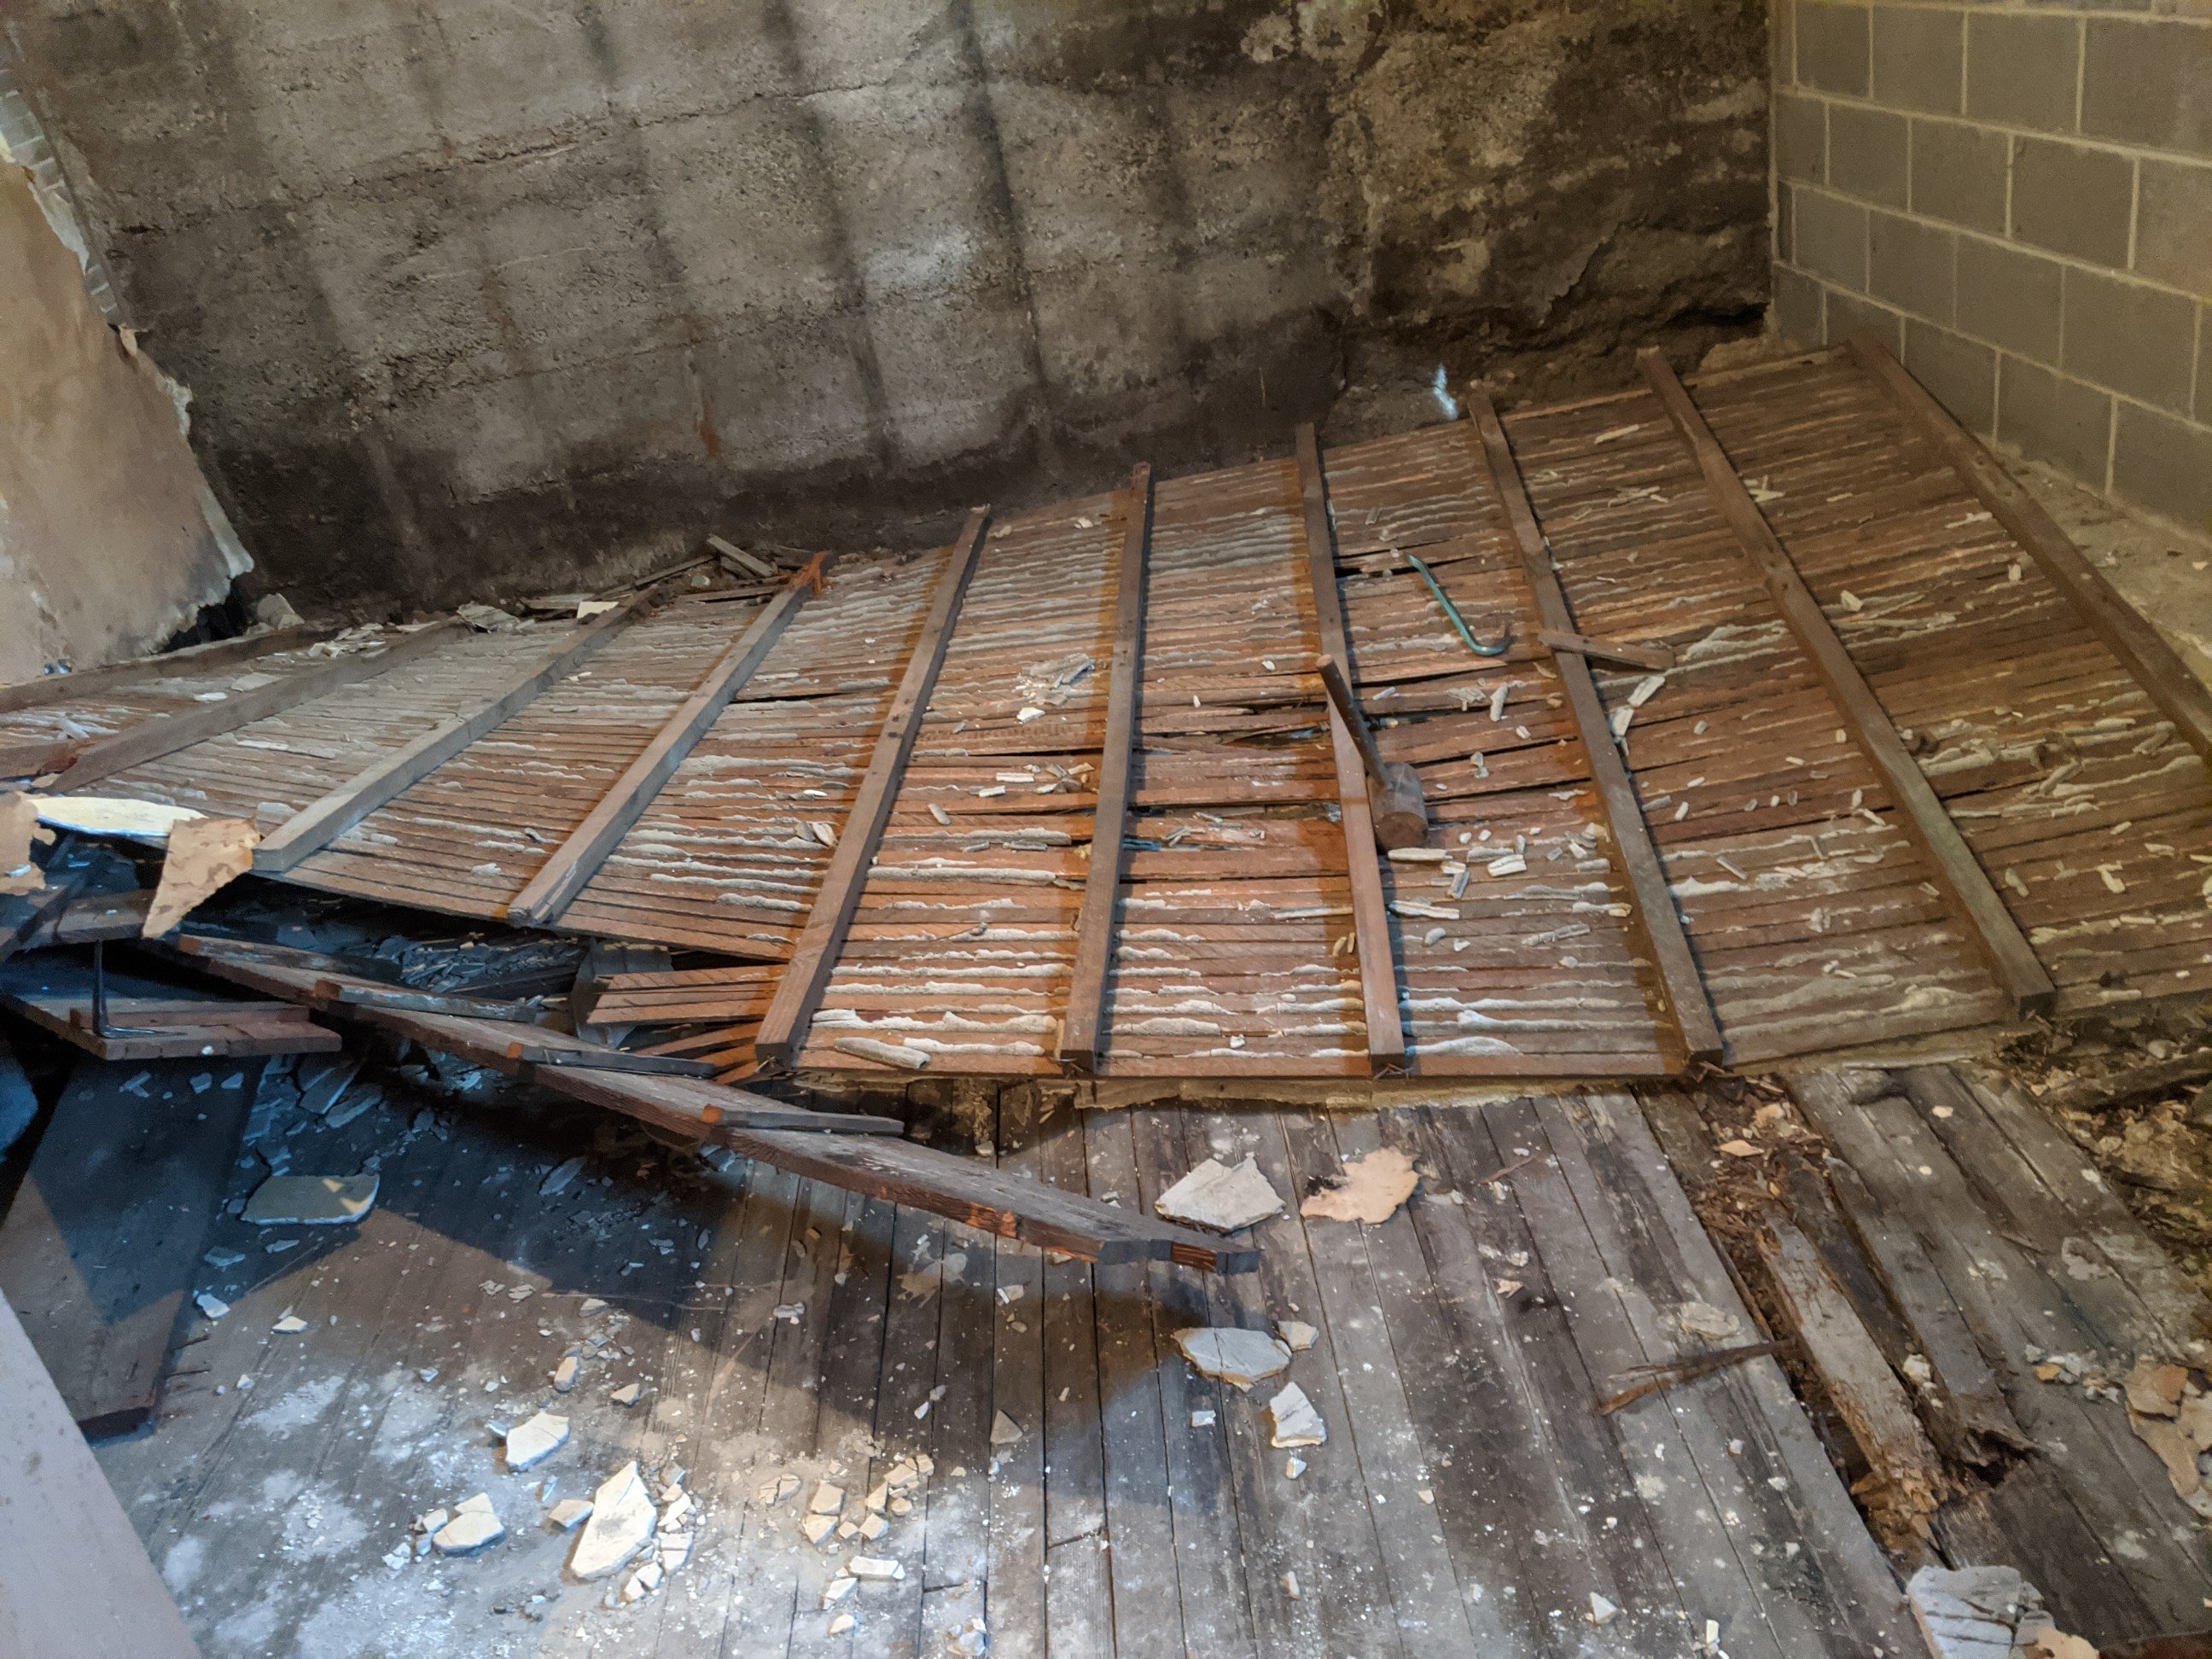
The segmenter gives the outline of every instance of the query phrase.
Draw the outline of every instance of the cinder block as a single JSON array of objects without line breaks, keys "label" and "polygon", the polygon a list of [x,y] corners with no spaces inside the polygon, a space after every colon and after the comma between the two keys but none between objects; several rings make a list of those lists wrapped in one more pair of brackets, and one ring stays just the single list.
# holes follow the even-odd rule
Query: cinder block
[{"label": "cinder block", "polygon": [[1826,324],[1828,342],[1840,343],[1856,334],[1868,333],[1881,342],[1893,355],[1902,355],[1904,319],[1898,312],[1856,295],[1831,290],[1827,297]]},{"label": "cinder block", "polygon": [[2141,158],[2136,215],[2135,270],[2138,275],[2195,293],[2212,292],[2212,167]]},{"label": "cinder block", "polygon": [[2063,266],[2042,256],[1974,237],[1963,237],[1957,250],[1957,326],[1960,331],[2010,352],[2054,368],[2059,361],[2063,307]]},{"label": "cinder block", "polygon": [[1916,112],[1947,114],[1960,112],[1966,12],[1933,7],[1884,5],[1874,8],[1871,16],[1871,96],[1878,103]]},{"label": "cinder block", "polygon": [[2054,140],[2021,137],[2014,141],[2011,231],[2016,239],[2112,269],[2126,268],[2134,185],[2131,157]]},{"label": "cinder block", "polygon": [[2180,420],[2122,402],[2114,436],[2112,491],[2124,500],[2188,525],[2200,533],[2212,534],[2212,428]]},{"label": "cinder block", "polygon": [[1800,186],[1793,189],[1796,264],[1833,284],[1859,291],[1866,288],[1869,210],[1863,205],[1814,189]]},{"label": "cinder block", "polygon": [[1917,379],[1969,430],[1986,436],[1994,426],[1997,354],[1994,349],[1917,319],[1906,319],[1904,362]]},{"label": "cinder block", "polygon": [[2088,135],[2203,156],[2212,156],[2212,25],[2202,21],[2095,18],[2087,22],[2083,68],[2081,131]]},{"label": "cinder block", "polygon": [[1795,18],[1797,81],[1800,84],[1850,96],[1866,96],[1869,86],[1870,34],[1869,8],[1863,5],[1832,3],[1832,0],[1798,0]]},{"label": "cinder block", "polygon": [[2105,488],[2113,402],[2111,393],[2067,379],[2039,366],[2008,356],[2000,358],[1996,436],[2064,469],[2099,489]]},{"label": "cinder block", "polygon": [[1915,212],[2002,237],[2006,232],[2007,178],[2010,143],[2005,135],[1960,122],[1916,118],[1911,122],[1911,205]]},{"label": "cinder block", "polygon": [[1794,0],[1771,0],[1769,8],[1769,26],[1771,84],[1778,88],[1788,87],[1795,82]]},{"label": "cinder block", "polygon": [[1777,93],[1774,102],[1774,143],[1778,176],[1784,180],[1813,184],[1826,183],[1826,105],[1823,100],[1786,93]]},{"label": "cinder block", "polygon": [[2069,133],[2075,131],[2081,23],[2075,15],[1978,12],[1969,15],[1966,26],[1966,112],[1973,118],[2051,133]]},{"label": "cinder block", "polygon": [[1786,265],[1778,265],[1774,270],[1773,315],[1776,329],[1784,338],[1803,347],[1815,347],[1826,342],[1824,289],[1814,277]]},{"label": "cinder block", "polygon": [[1876,211],[1870,216],[1869,289],[1875,296],[1923,318],[1949,326],[1954,316],[1956,233],[1896,215]]},{"label": "cinder block", "polygon": [[1829,106],[1828,180],[1831,188],[1887,205],[1903,208],[1908,201],[1907,118],[1900,114],[1858,105],[1838,103]]},{"label": "cinder block", "polygon": [[2197,305],[2188,297],[2123,278],[2071,268],[2064,272],[2063,352],[2061,367],[2073,375],[2184,416],[2191,405]]}]

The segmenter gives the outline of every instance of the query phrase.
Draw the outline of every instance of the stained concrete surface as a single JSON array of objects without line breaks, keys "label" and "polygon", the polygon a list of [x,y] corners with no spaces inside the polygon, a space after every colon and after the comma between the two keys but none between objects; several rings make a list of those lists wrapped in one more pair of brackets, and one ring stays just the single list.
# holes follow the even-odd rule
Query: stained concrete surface
[{"label": "stained concrete surface", "polygon": [[1626,380],[1632,346],[1662,340],[1682,359],[1754,323],[1765,299],[1765,26],[1759,8],[1692,0],[1092,0],[581,1],[562,9],[422,0],[33,0],[5,27],[127,307],[199,398],[199,444],[270,578],[307,607],[445,603],[625,571],[709,530],[847,546],[948,534],[972,500],[1036,501],[1118,478],[1134,458],[1186,469],[1285,449],[1291,425],[1316,416],[1341,435],[1433,417],[1435,370],[1484,374],[1510,399]]}]

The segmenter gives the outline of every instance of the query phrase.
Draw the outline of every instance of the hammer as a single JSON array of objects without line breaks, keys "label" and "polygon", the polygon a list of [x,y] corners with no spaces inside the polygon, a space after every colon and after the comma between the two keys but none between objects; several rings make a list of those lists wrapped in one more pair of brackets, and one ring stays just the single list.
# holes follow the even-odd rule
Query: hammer
[{"label": "hammer", "polygon": [[1418,774],[1409,763],[1384,762],[1340,669],[1333,659],[1323,658],[1318,668],[1331,701],[1357,741],[1368,777],[1368,794],[1376,842],[1386,850],[1419,847],[1425,843],[1429,826],[1423,789]]}]

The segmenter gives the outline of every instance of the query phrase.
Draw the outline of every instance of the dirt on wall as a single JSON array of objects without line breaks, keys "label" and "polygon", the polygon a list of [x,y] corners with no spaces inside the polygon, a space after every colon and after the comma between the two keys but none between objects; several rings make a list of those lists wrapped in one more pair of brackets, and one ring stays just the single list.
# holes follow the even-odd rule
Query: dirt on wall
[{"label": "dirt on wall", "polygon": [[722,532],[840,546],[946,534],[972,500],[1017,504],[1112,482],[1137,458],[1176,471],[1285,450],[1293,423],[1316,418],[1336,436],[1436,417],[1436,371],[1486,377],[1506,400],[1618,382],[1634,345],[1661,341],[1683,358],[1756,326],[1766,295],[1764,21],[1759,9],[1682,0],[580,0],[545,9],[477,0],[27,0],[3,24],[134,320],[197,395],[196,441],[266,576],[304,605],[357,610],[556,587],[624,572]]}]

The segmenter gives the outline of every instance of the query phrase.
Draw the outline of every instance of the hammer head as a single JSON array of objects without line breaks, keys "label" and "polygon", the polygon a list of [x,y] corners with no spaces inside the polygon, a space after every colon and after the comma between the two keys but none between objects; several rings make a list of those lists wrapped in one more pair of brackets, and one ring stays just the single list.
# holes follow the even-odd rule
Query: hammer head
[{"label": "hammer head", "polygon": [[1382,782],[1369,777],[1368,792],[1376,842],[1385,851],[1425,845],[1429,826],[1423,789],[1418,774],[1410,764],[1393,762],[1384,763]]}]

